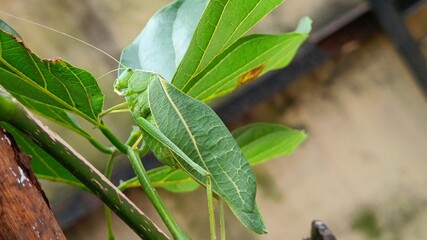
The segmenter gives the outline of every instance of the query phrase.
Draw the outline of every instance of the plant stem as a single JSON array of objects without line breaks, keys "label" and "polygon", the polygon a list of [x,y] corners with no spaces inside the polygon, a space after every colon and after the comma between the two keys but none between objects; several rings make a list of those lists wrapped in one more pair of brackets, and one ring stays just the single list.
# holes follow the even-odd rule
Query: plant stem
[{"label": "plant stem", "polygon": [[152,186],[145,169],[136,151],[135,151],[129,146],[127,154],[143,189],[161,217],[164,222],[170,231],[174,239],[190,239],[185,233],[179,226],[176,221],[171,215],[169,211],[166,208],[163,202],[154,187]]},{"label": "plant stem", "polygon": [[[114,240],[115,238],[112,226],[111,210],[107,207],[109,206],[104,205],[104,209],[106,217],[106,221],[108,234],[108,239],[110,240]],[[118,152],[116,148],[111,154],[107,163],[105,171],[105,176],[109,179],[111,178],[113,167],[115,160],[115,159],[118,154]],[[134,145],[138,140],[141,135],[141,130],[140,132],[139,128],[134,128],[125,144],[128,145]]]},{"label": "plant stem", "polygon": [[121,152],[127,155],[128,147],[127,145],[122,143],[109,129],[102,121],[99,127],[99,128],[101,131],[114,146]]},{"label": "plant stem", "polygon": [[93,136],[89,134],[90,135],[84,136],[84,137],[96,148],[100,151],[107,154],[112,154],[114,150],[114,148],[105,146],[96,140]]},{"label": "plant stem", "polygon": [[138,208],[120,191],[110,182],[92,165],[56,134],[51,131],[38,120],[34,118],[32,114],[25,109],[9,95],[0,89],[0,121],[6,121],[27,135],[47,153],[55,159],[78,179],[93,193],[107,205],[135,231],[140,237],[148,239],[168,239],[166,235]]},{"label": "plant stem", "polygon": [[127,102],[123,102],[123,103],[118,104],[104,111],[99,114],[99,118],[101,118],[108,114],[109,113],[118,109],[123,108],[121,107],[125,107],[127,108],[123,110],[129,111],[128,107],[128,103]]},{"label": "plant stem", "polygon": [[142,134],[140,129],[139,128],[139,127],[134,126],[130,135],[125,144],[129,146],[131,146],[135,144],[138,140]]},{"label": "plant stem", "polygon": [[115,238],[112,226],[111,210],[110,209],[107,205],[104,205],[104,210],[106,219],[108,235],[108,240],[115,240]]},{"label": "plant stem", "polygon": [[138,152],[131,147],[127,145],[122,143],[109,129],[105,124],[101,123],[100,128],[102,132],[118,150],[127,155],[134,170],[140,182],[143,189],[147,195],[151,202],[170,231],[174,239],[190,239],[180,227],[170,213],[166,208],[162,200],[155,189],[151,183],[144,167],[139,156]]},{"label": "plant stem", "polygon": [[221,240],[226,240],[225,222],[224,209],[224,207],[223,200],[219,199],[219,208],[220,214],[219,212],[220,222],[220,232]]},{"label": "plant stem", "polygon": [[[110,240],[114,240],[115,238],[112,226],[111,210],[110,209],[107,205],[104,205],[104,209],[106,220],[108,235],[108,239]],[[105,170],[105,175],[109,180],[111,177],[113,167],[115,160],[114,162],[117,152],[118,151],[114,151],[110,156]]]},{"label": "plant stem", "polygon": [[215,240],[216,238],[216,229],[215,216],[213,202],[212,185],[211,180],[209,174],[206,178],[207,195],[208,209],[209,214],[210,230],[210,238],[211,240]]}]

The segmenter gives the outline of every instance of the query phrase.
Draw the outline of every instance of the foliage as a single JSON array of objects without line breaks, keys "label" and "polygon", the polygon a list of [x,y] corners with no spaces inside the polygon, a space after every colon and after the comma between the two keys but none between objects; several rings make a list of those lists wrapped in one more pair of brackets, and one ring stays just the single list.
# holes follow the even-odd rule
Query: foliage
[{"label": "foliage", "polygon": [[[256,187],[255,174],[250,166],[293,152],[306,137],[304,133],[282,126],[263,123],[245,126],[231,133],[211,108],[204,103],[223,96],[244,85],[269,71],[287,66],[309,34],[311,21],[303,17],[296,31],[279,35],[244,35],[248,30],[284,0],[178,0],[166,6],[154,15],[131,45],[123,50],[119,67],[119,75],[114,85],[115,91],[126,98],[125,106],[131,113],[140,129],[132,132],[126,144],[119,141],[101,119],[109,112],[103,112],[104,97],[95,79],[88,71],[80,69],[60,59],[42,60],[31,51],[13,29],[1,20],[0,27],[0,85],[27,108],[78,133],[95,145],[100,151],[110,155],[110,163],[106,173],[107,178],[111,173],[111,164],[119,154],[128,155],[137,177],[124,182],[119,187],[120,191],[130,187],[142,186],[174,238],[188,238],[166,209],[153,187],[161,187],[174,192],[192,191],[201,185],[207,188],[209,200],[211,192],[220,201],[225,201],[241,222],[259,235],[267,232],[255,201]],[[86,177],[59,159],[58,155],[40,140],[39,133],[34,132],[27,136],[21,133],[28,132],[23,125],[3,112],[0,116],[1,125],[12,133],[27,153],[33,156],[33,167],[38,177],[71,184],[93,192],[94,187],[81,180]],[[112,147],[103,146],[76,122],[75,114],[97,127],[110,140]],[[145,154],[150,149],[165,166],[146,171],[138,156]],[[11,102],[0,100],[0,109],[6,109]],[[211,220],[211,238],[215,237],[215,220]],[[209,203],[211,219],[214,214]],[[107,179],[101,179],[102,183],[109,184]],[[148,231],[140,234],[145,237]]]}]

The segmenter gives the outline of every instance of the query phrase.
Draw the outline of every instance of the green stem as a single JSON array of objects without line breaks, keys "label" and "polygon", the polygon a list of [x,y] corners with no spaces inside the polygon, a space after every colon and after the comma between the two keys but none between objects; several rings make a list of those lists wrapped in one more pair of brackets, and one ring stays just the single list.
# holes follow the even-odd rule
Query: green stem
[{"label": "green stem", "polygon": [[136,151],[135,151],[129,146],[127,154],[143,189],[152,203],[155,208],[170,231],[174,239],[190,239],[180,227],[170,213],[166,208],[163,202],[154,187],[152,187],[151,183],[144,167]]},{"label": "green stem", "polygon": [[84,136],[92,145],[100,151],[107,154],[112,154],[114,152],[114,148],[105,146],[96,140],[93,136],[89,134],[88,136]]},{"label": "green stem", "polygon": [[125,144],[129,146],[131,146],[135,144],[138,140],[139,138],[142,134],[140,129],[139,128],[139,127],[134,126],[132,131],[128,139]]},{"label": "green stem", "polygon": [[99,127],[99,128],[101,131],[114,146],[121,152],[127,155],[128,147],[127,145],[122,143],[109,129],[102,121]]},{"label": "green stem", "polygon": [[101,118],[108,114],[109,113],[118,109],[123,108],[121,107],[126,107],[126,110],[129,111],[128,107],[128,103],[127,102],[123,102],[123,103],[118,104],[104,111],[99,114],[99,118]]},{"label": "green stem", "polygon": [[106,219],[108,235],[108,240],[115,240],[114,232],[113,231],[112,224],[111,211],[109,207],[105,205],[104,206],[104,210]]},{"label": "green stem", "polygon": [[141,237],[147,239],[168,239],[166,235],[139,209],[120,191],[99,172],[90,162],[85,159],[73,149],[62,139],[33,117],[31,113],[26,110],[6,93],[0,90],[0,121],[4,121],[9,123],[32,138],[41,148],[55,159],[78,179],[93,193],[107,205]]},{"label": "green stem", "polygon": [[212,186],[210,176],[207,176],[206,179],[207,194],[208,210],[209,214],[210,230],[210,238],[211,240],[215,240],[216,238],[216,229],[215,216],[213,202]]},{"label": "green stem", "polygon": [[[115,240],[112,224],[111,212],[110,208],[107,207],[109,206],[104,205],[104,209],[106,218],[107,229],[108,233],[108,239],[110,240]],[[116,155],[117,157],[118,151],[116,150],[111,154],[106,166],[105,172],[105,176],[109,179],[111,178],[112,171],[115,160]],[[130,135],[125,144],[130,146],[135,144],[141,135],[141,132],[139,128],[134,128]]]},{"label": "green stem", "polygon": [[100,128],[102,132],[118,150],[127,155],[142,187],[145,192],[153,205],[166,225],[170,231],[174,239],[190,239],[185,233],[179,226],[168,210],[166,208],[163,202],[155,189],[152,185],[150,181],[148,176],[139,156],[136,151],[131,147],[127,145],[122,143],[109,129],[105,124],[101,123]]},{"label": "green stem", "polygon": [[[129,179],[119,184],[117,187],[120,191],[123,191],[129,188],[129,185],[134,182],[137,178],[135,177],[130,179]],[[135,185],[130,186],[133,187],[139,187],[139,185],[135,186]]]},{"label": "green stem", "polygon": [[[106,220],[108,235],[108,239],[110,240],[114,240],[115,238],[112,225],[111,211],[109,207],[106,205],[104,205],[104,209]],[[109,179],[111,178],[112,171],[115,160],[116,155],[117,151],[114,151],[110,156],[106,166],[105,172],[105,176]]]},{"label": "green stem", "polygon": [[224,209],[224,205],[222,200],[220,198],[219,201],[219,208],[220,214],[219,212],[220,222],[220,232],[221,240],[226,240],[225,222]]}]

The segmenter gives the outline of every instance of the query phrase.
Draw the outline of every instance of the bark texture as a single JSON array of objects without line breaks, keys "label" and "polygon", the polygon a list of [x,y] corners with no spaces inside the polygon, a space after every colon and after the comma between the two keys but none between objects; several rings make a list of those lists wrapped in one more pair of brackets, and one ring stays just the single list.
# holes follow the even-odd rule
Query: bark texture
[{"label": "bark texture", "polygon": [[14,139],[0,128],[0,239],[10,240],[15,239],[65,239],[64,235],[52,213],[47,200],[37,180],[31,170],[30,165],[30,158],[24,154],[14,141]]}]

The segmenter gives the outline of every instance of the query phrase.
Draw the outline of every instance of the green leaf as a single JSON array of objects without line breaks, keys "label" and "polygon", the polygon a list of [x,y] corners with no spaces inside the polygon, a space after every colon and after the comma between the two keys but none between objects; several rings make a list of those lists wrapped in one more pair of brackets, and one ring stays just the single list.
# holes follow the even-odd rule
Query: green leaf
[{"label": "green leaf", "polygon": [[74,67],[62,60],[41,60],[34,54],[19,40],[0,30],[0,84],[10,93],[16,98],[24,103],[30,104],[26,106],[33,109],[43,114],[43,109],[38,108],[34,102],[73,112],[79,115],[93,124],[97,124],[98,120],[98,116],[102,110],[104,97],[94,77],[87,71]]},{"label": "green leaf", "polygon": [[213,0],[210,1],[203,14],[194,33],[194,35],[183,60],[179,66],[172,82],[176,86],[181,89],[187,84],[188,80],[199,73],[218,55],[224,51],[235,42],[244,34],[266,15],[283,2],[283,0]]},{"label": "green leaf", "polygon": [[[215,57],[209,65],[200,73],[191,77],[181,88],[182,91],[191,96],[205,102],[209,101],[229,93],[239,87],[250,82],[269,71],[282,68],[289,64],[292,59],[295,55],[298,49],[308,36],[308,32],[295,32],[279,35],[252,35],[241,38],[220,55]],[[310,24],[306,19],[301,21],[300,26]],[[307,26],[305,30],[310,30]]]},{"label": "green leaf", "polygon": [[310,33],[312,28],[312,20],[308,17],[306,16],[301,18],[297,27],[295,31],[295,32],[299,33],[306,34]]},{"label": "green leaf", "polygon": [[[160,167],[147,171],[148,176],[153,186],[165,189],[172,192],[187,192],[192,191],[198,188],[199,184],[192,179],[189,175],[180,169],[164,165]],[[128,188],[135,187],[141,187],[139,180],[135,177],[123,183],[119,188],[123,190]]]},{"label": "green leaf", "polygon": [[56,107],[52,107],[43,103],[41,103],[33,99],[22,96],[18,99],[21,103],[40,115],[45,117],[50,120],[63,126],[83,136],[88,136],[88,133],[80,126],[75,118],[71,115],[61,109]]},{"label": "green leaf", "polygon": [[[168,138],[194,162],[205,170],[210,173],[213,191],[228,203],[233,212],[239,212],[252,213],[252,217],[262,218],[256,210],[255,203],[256,185],[254,173],[230,133],[220,119],[210,107],[203,103],[187,96],[172,85],[168,83],[160,78],[156,78],[150,83],[148,91],[148,97],[151,111],[154,122],[161,132]],[[199,171],[176,155],[176,159],[179,165],[183,169],[199,182],[205,185],[207,180]],[[265,225],[252,226],[246,222],[242,222],[246,225],[250,226],[252,230],[262,234],[265,230]],[[235,215],[241,217],[243,213]],[[246,219],[240,218],[241,222]]]},{"label": "green leaf", "polygon": [[[58,108],[47,106],[49,105],[42,104],[30,98],[21,97],[20,100],[23,104],[27,106],[32,106],[29,108],[41,115],[46,117],[51,120],[80,134],[85,136],[88,133],[80,127],[76,120],[71,116],[64,111]],[[0,29],[6,32],[22,39],[20,35],[10,26],[2,20],[0,18]]]},{"label": "green leaf", "polygon": [[230,207],[230,208],[239,220],[248,228],[259,234],[264,234],[268,233],[263,220],[260,216],[259,208],[257,204],[255,204],[255,206],[252,212],[246,212],[237,210],[232,207]]},{"label": "green leaf", "polygon": [[27,136],[17,129],[8,123],[2,122],[0,125],[10,133],[18,144],[24,151],[27,155],[31,156],[31,165],[32,169],[35,173],[39,179],[43,179],[58,182],[69,184],[82,189],[86,191],[90,191],[86,187],[67,170],[61,165],[53,158],[37,145]]},{"label": "green leaf", "polygon": [[289,64],[302,42],[306,39],[307,35],[294,33],[292,34],[286,34],[278,36],[270,35],[252,35],[241,39],[214,60],[203,72],[191,79],[182,91],[193,97],[205,102],[209,101],[227,94],[235,89],[252,81],[269,71],[281,68]]},{"label": "green leaf", "polygon": [[4,21],[0,19],[0,29],[3,30],[3,31],[15,36],[22,39],[18,32],[17,32],[10,26],[5,22]]},{"label": "green leaf", "polygon": [[[152,17],[142,31],[132,43],[132,44],[123,50],[121,58],[121,65],[135,69],[139,69],[156,72],[160,74],[166,79],[171,81],[173,76],[187,49],[192,37],[197,24],[207,3],[207,0],[178,0],[164,7]],[[118,71],[120,76],[122,71]]]},{"label": "green leaf", "polygon": [[296,149],[306,138],[306,134],[302,131],[294,130],[284,126],[265,123],[255,123],[239,128],[232,132],[233,136],[251,165],[255,165],[279,156],[286,155],[293,153]]}]

